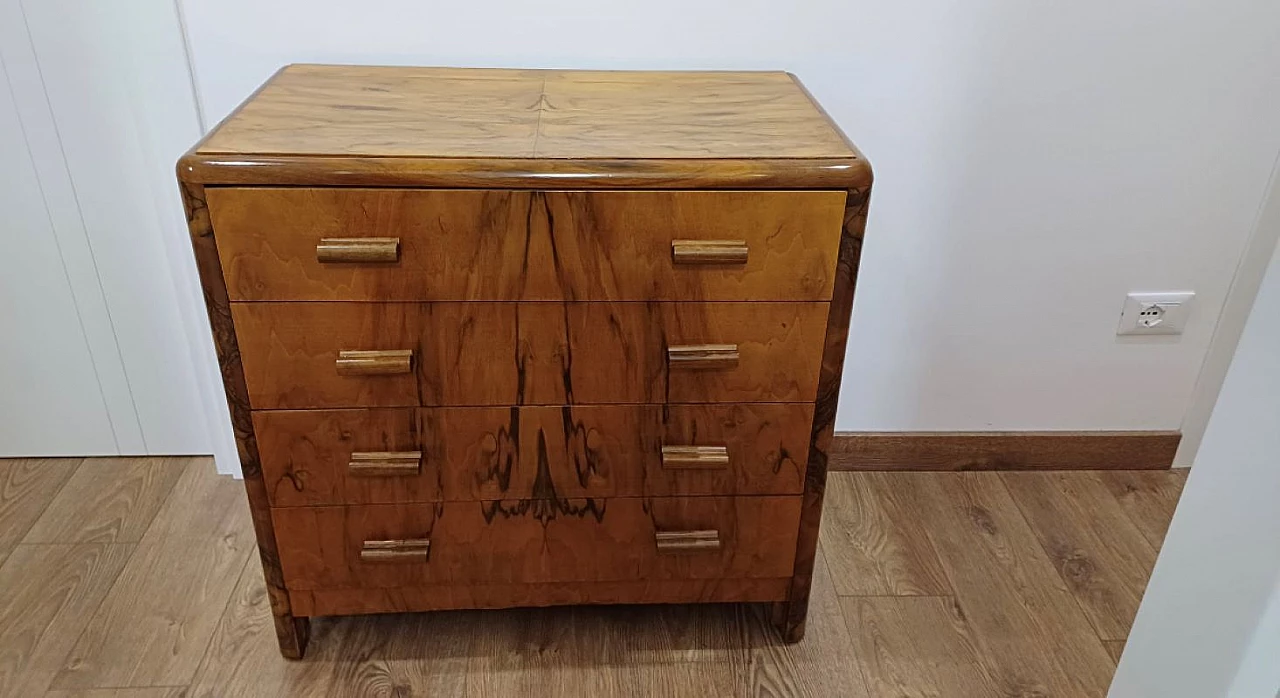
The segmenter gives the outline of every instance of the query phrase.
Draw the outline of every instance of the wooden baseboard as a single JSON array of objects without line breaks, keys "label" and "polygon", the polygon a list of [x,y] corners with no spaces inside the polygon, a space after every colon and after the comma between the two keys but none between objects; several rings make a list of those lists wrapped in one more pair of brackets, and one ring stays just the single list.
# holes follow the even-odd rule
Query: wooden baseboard
[{"label": "wooden baseboard", "polygon": [[931,471],[976,470],[1166,469],[1171,467],[1181,436],[1178,431],[1024,431],[1020,432],[836,432],[829,455],[829,470],[914,470]]}]

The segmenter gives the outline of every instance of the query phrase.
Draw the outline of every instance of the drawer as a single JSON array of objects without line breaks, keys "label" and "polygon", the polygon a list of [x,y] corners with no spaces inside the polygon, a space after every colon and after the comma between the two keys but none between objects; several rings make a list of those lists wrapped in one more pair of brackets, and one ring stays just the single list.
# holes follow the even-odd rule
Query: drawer
[{"label": "drawer", "polygon": [[513,500],[432,504],[389,504],[285,508],[272,511],[286,587],[296,589],[401,587],[429,583],[519,583],[786,577],[792,575],[802,497],[718,497]]},{"label": "drawer", "polygon": [[277,507],[317,505],[578,497],[798,494],[802,491],[813,405],[759,403],[719,405],[605,405],[504,408],[397,408],[254,412],[253,419],[264,478],[271,504]]},{"label": "drawer", "polygon": [[234,303],[231,308],[251,406],[256,409],[347,407],[702,402],[812,402],[816,394],[827,311],[825,303]]},{"label": "drawer", "polygon": [[840,191],[531,191],[316,188],[210,188],[206,194],[230,300],[830,300],[846,193]]}]

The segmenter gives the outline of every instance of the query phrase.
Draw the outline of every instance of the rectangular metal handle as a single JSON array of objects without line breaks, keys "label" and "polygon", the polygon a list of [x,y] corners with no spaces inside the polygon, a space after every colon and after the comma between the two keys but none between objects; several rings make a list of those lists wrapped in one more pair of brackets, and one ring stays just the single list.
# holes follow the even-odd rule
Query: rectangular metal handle
[{"label": "rectangular metal handle", "polygon": [[673,240],[672,245],[672,252],[674,264],[746,264],[748,257],[748,249],[747,242],[743,240]]},{"label": "rectangular metal handle", "polygon": [[720,549],[720,543],[718,530],[695,530],[691,531],[680,531],[658,532],[654,535],[658,551],[663,552],[710,551]]},{"label": "rectangular metal handle", "polygon": [[402,539],[400,540],[380,540],[364,541],[360,553],[360,559],[364,562],[425,562],[429,559],[430,539]]},{"label": "rectangular metal handle", "polygon": [[364,477],[393,477],[418,475],[421,470],[421,464],[422,454],[420,450],[410,452],[353,452],[350,457],[348,467],[348,473],[353,476]]},{"label": "rectangular metal handle", "polygon": [[316,246],[317,261],[324,263],[385,263],[398,261],[400,242],[399,237],[369,237],[365,238],[322,238]]},{"label": "rectangular metal handle", "polygon": [[335,364],[337,373],[344,376],[377,375],[402,374],[411,372],[413,350],[341,350]]},{"label": "rectangular metal handle", "polygon": [[729,454],[726,446],[665,446],[661,447],[662,467],[670,469],[720,469],[727,468],[729,464]]},{"label": "rectangular metal handle", "polygon": [[668,361],[670,369],[722,369],[733,368],[738,365],[739,357],[738,344],[704,344],[702,345],[685,345],[668,347]]}]

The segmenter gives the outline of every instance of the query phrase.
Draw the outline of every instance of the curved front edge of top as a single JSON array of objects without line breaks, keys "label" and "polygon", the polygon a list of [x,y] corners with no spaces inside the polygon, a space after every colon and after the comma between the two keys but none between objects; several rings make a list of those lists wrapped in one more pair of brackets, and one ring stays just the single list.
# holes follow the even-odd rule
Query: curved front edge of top
[{"label": "curved front edge of top", "polygon": [[180,181],[205,185],[269,186],[274,185],[547,189],[613,189],[632,188],[677,189],[853,189],[871,185],[872,168],[865,158],[762,159],[515,159],[252,155],[225,155],[189,152],[179,160],[177,170]]}]

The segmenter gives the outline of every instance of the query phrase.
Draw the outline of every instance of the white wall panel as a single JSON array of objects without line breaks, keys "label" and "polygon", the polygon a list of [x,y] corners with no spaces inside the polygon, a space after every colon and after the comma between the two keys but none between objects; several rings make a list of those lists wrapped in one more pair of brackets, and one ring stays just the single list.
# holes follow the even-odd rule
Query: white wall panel
[{"label": "white wall panel", "polygon": [[0,63],[0,161],[0,235],[4,249],[0,257],[0,380],[0,456],[116,454],[116,441],[67,275],[8,82],[7,72]]}]

